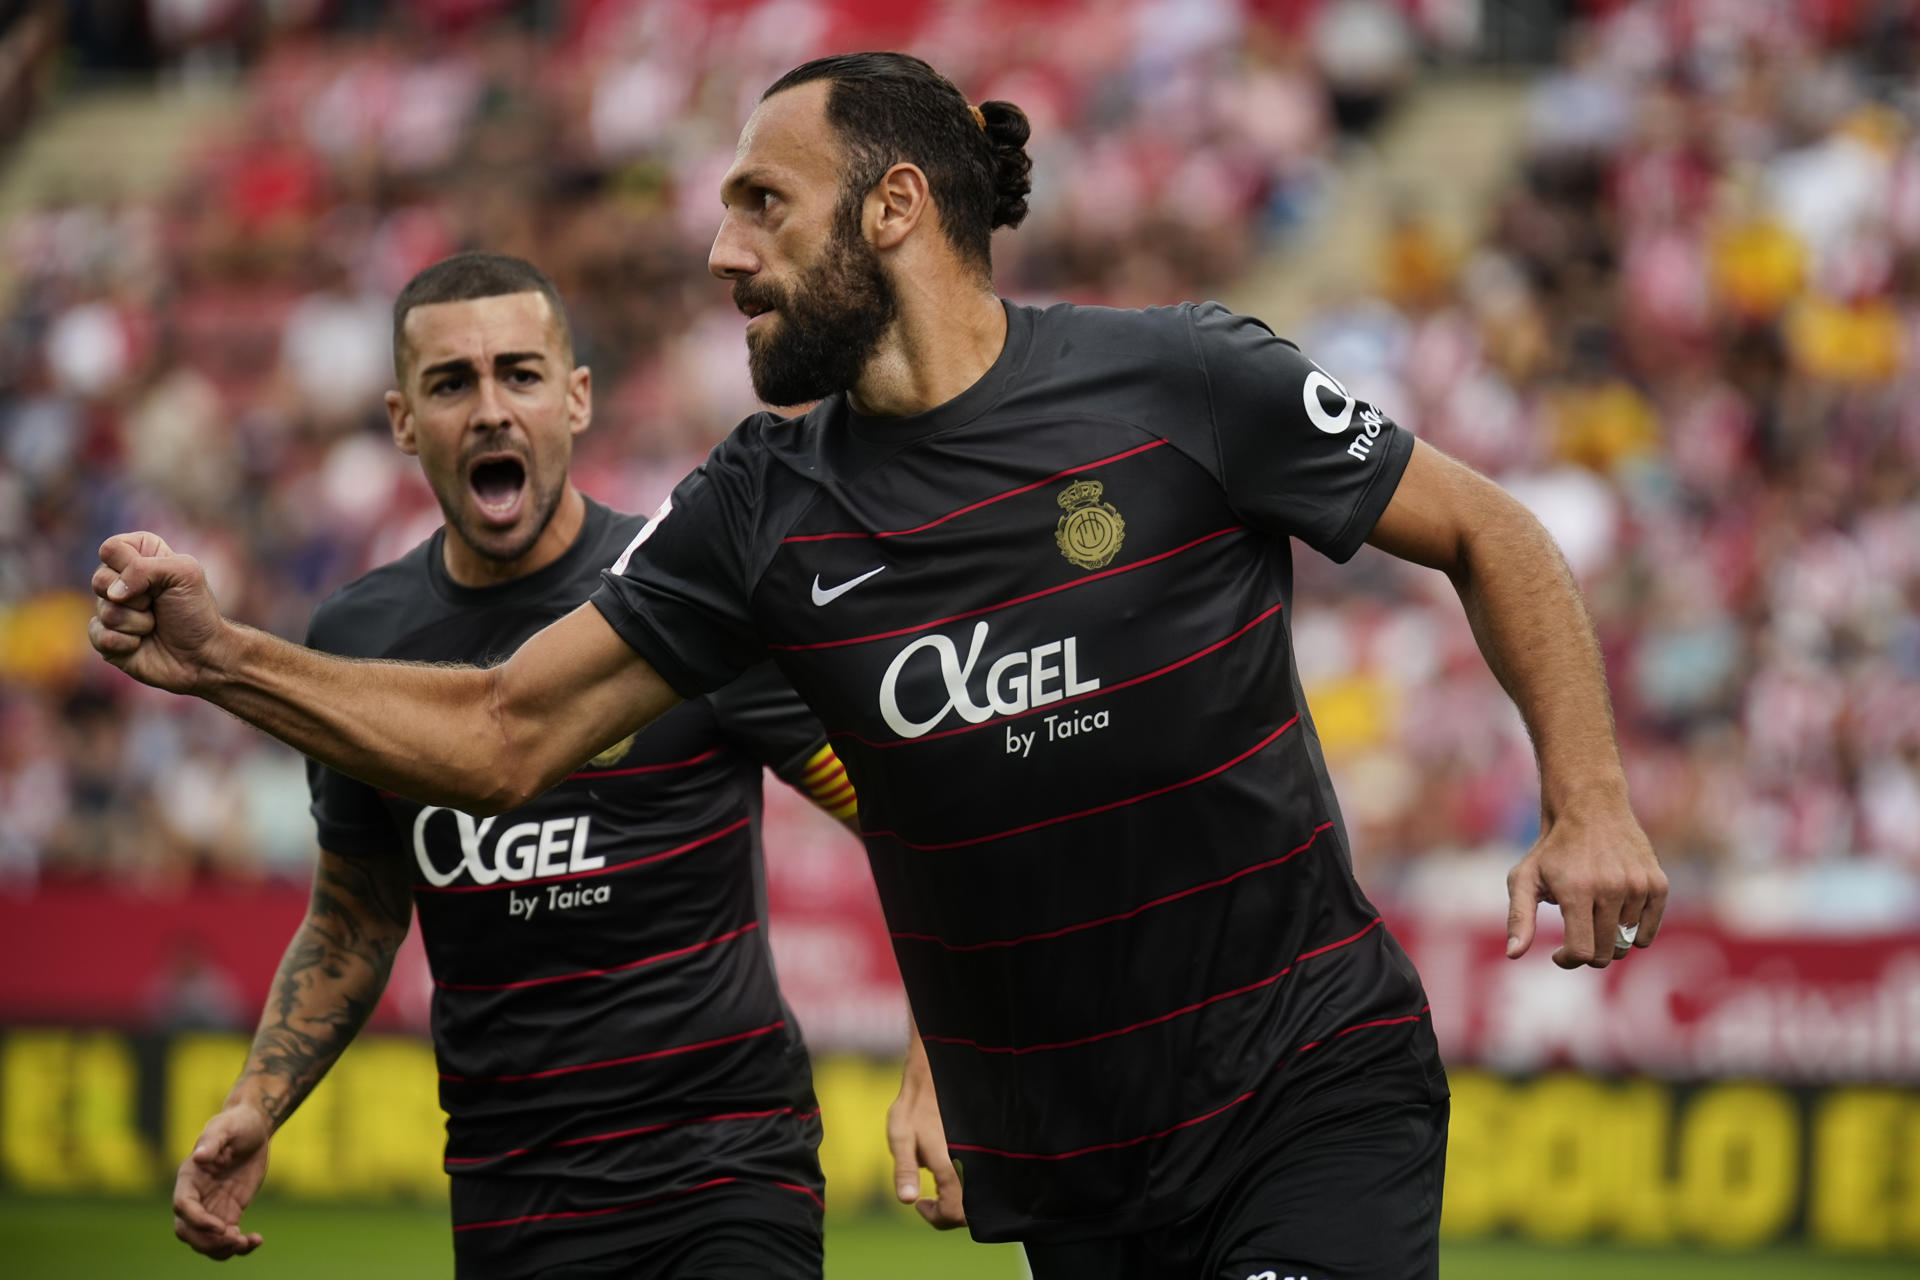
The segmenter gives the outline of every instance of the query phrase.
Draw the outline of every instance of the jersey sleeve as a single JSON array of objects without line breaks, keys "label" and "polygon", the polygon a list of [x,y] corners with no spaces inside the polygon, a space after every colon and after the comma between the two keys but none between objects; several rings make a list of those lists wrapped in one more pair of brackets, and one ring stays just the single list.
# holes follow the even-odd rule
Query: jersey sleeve
[{"label": "jersey sleeve", "polygon": [[[305,762],[310,796],[310,812],[315,822],[319,847],[344,857],[375,857],[387,855],[403,848],[404,840],[388,808],[375,788],[309,759]],[[331,623],[324,602],[311,621],[305,644],[324,652],[341,652],[340,645],[329,642]]]},{"label": "jersey sleeve", "polygon": [[608,570],[590,600],[616,632],[683,697],[694,698],[723,686],[767,656],[749,615],[751,546],[757,486],[756,470],[747,461],[737,431],[679,485]]},{"label": "jersey sleeve", "polygon": [[1189,310],[1189,324],[1206,380],[1221,481],[1232,506],[1251,526],[1273,534],[1296,537],[1333,560],[1344,562],[1360,548],[1389,502],[1411,455],[1414,438],[1375,407],[1359,400],[1290,343],[1275,336],[1262,322],[1209,302]]}]

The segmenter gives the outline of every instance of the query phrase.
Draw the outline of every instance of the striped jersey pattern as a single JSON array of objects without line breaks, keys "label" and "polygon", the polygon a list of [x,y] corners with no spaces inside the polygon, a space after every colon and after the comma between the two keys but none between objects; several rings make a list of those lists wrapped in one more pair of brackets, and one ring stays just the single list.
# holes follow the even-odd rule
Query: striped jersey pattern
[{"label": "striped jersey pattern", "polygon": [[[836,809],[851,810],[851,788],[824,784],[840,766],[817,721],[773,667],[764,665],[609,748],[522,809],[488,819],[416,804],[312,765],[313,809],[322,846],[343,856],[405,859],[433,979],[432,1025],[448,1139],[456,1252],[461,1277],[532,1276],[557,1266],[636,1248],[707,1218],[768,1218],[817,1227],[824,1191],[816,1155],[820,1124],[800,1032],[778,991],[767,941],[758,831],[763,767]],[[547,623],[578,606],[643,523],[591,503],[581,535],[559,561],[525,578],[486,589],[461,588],[444,574],[440,536],[342,589],[315,613],[309,643],[346,656],[497,663]]]},{"label": "striped jersey pattern", "polygon": [[1431,1101],[1446,1092],[1417,975],[1353,879],[1344,828],[1298,681],[1289,637],[1294,537],[1340,561],[1354,555],[1387,504],[1412,451],[1411,437],[1262,325],[1211,304],[1145,311],[1007,306],[1007,343],[990,371],[952,401],[909,419],[866,418],[836,395],[799,419],[749,418],[679,490],[652,538],[592,598],[618,632],[682,692],[700,692],[769,653],[824,722],[860,797],[859,819],[905,985],[933,1069],[950,1148],[964,1168],[968,1220],[979,1239],[1065,1240],[1150,1229],[1201,1209],[1236,1172],[1323,1106],[1350,1105],[1354,1091]]}]

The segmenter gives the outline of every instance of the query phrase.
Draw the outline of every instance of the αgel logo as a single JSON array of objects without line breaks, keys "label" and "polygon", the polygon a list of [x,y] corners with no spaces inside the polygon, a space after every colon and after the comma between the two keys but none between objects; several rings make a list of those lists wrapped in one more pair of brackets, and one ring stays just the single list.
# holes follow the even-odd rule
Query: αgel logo
[{"label": "\u03b1gel logo", "polygon": [[[590,816],[565,817],[515,824],[501,833],[493,844],[491,861],[483,854],[482,845],[497,820],[494,816],[480,821],[463,812],[432,806],[421,809],[413,826],[413,847],[423,875],[435,887],[445,887],[466,871],[475,883],[484,886],[502,881],[519,882],[539,877],[579,874],[604,867],[604,856],[587,856]],[[461,859],[450,871],[441,872],[428,849],[428,825],[433,816],[444,811],[454,819]]]},{"label": "\u03b1gel logo", "polygon": [[[1002,655],[991,663],[985,674],[982,702],[975,702],[968,688],[989,631],[988,622],[976,623],[964,662],[953,639],[941,634],[923,636],[903,648],[886,668],[879,690],[879,707],[886,725],[902,738],[913,739],[930,732],[954,711],[968,724],[980,724],[995,715],[1014,715],[1099,689],[1100,679],[1080,680],[1077,669],[1077,636]],[[947,698],[928,719],[914,720],[903,711],[898,700],[898,685],[911,660],[924,652],[932,656],[924,662],[935,661]]]}]

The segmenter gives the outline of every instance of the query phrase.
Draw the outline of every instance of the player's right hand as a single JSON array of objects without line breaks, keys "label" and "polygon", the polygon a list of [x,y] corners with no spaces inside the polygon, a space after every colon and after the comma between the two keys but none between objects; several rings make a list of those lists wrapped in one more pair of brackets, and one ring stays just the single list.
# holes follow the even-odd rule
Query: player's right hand
[{"label": "player's right hand", "polygon": [[97,598],[96,617],[89,623],[89,641],[108,662],[144,683],[177,693],[192,692],[225,636],[225,626],[199,563],[191,557],[175,554],[157,534],[143,532],[115,535],[100,547],[101,566],[93,573],[92,586]]},{"label": "player's right hand", "polygon": [[240,1230],[239,1220],[266,1175],[271,1122],[257,1106],[233,1104],[212,1118],[177,1173],[173,1202],[175,1236],[197,1251],[218,1261],[251,1253],[262,1244],[262,1235]]},{"label": "player's right hand", "polygon": [[[912,1204],[925,1220],[940,1231],[966,1226],[961,1180],[951,1160],[926,1053],[916,1034],[911,1040],[900,1092],[887,1114],[887,1138],[894,1160],[897,1198],[903,1203]],[[923,1167],[933,1174],[936,1194],[932,1197],[921,1197],[920,1171]]]}]

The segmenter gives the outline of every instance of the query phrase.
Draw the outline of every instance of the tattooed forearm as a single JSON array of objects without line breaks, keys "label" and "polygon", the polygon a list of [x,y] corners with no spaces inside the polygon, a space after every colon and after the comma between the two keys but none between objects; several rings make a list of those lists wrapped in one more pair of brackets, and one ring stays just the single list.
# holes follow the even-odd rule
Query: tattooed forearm
[{"label": "tattooed forearm", "polygon": [[395,954],[405,937],[411,914],[411,888],[404,864],[395,859],[351,860],[323,851],[317,868],[308,914],[285,953],[241,1078],[234,1092],[254,1100],[278,1126],[296,1109],[364,1025],[387,982]]}]

